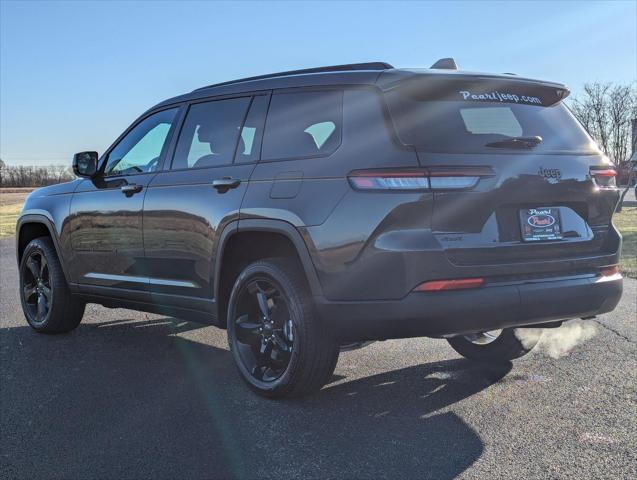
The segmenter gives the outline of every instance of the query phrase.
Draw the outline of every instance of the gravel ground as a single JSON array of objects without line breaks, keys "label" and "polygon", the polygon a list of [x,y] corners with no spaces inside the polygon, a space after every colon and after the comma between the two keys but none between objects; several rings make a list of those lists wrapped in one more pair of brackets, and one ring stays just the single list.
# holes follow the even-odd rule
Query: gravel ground
[{"label": "gravel ground", "polygon": [[636,280],[626,279],[624,298],[617,310],[592,322],[598,333],[561,359],[550,358],[540,349],[508,366],[486,367],[459,358],[443,340],[418,339],[380,342],[360,350],[343,353],[331,383],[314,397],[292,401],[270,401],[256,397],[240,381],[227,348],[224,331],[162,316],[90,306],[80,327],[69,335],[49,336],[36,334],[26,325],[19,307],[13,237],[0,241],[0,478],[317,478],[526,478],[637,478],[637,359]]}]

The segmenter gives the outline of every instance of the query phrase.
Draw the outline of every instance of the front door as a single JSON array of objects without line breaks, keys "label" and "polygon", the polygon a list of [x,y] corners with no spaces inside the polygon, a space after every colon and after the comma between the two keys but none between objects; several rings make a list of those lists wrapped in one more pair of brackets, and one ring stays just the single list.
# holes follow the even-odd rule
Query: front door
[{"label": "front door", "polygon": [[99,176],[93,179],[83,181],[75,192],[71,204],[71,240],[74,258],[72,275],[79,285],[81,290],[93,293],[114,294],[113,288],[131,290],[148,294],[148,277],[144,270],[143,257],[142,209],[148,185],[156,173],[172,131],[178,108],[171,108],[147,116],[130,129],[103,158]]},{"label": "front door", "polygon": [[171,164],[165,171],[158,173],[149,186],[144,205],[144,243],[149,274],[152,300],[157,303],[214,312],[214,298],[213,272],[216,242],[223,228],[231,221],[237,219],[249,177],[259,156],[262,132],[269,96],[229,98],[195,103],[189,107],[175,147]]}]

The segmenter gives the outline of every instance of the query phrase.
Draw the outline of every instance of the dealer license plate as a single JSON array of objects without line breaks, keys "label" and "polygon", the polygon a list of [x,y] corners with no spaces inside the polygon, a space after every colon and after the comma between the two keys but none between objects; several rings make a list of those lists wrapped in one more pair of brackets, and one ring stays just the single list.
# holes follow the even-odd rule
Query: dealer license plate
[{"label": "dealer license plate", "polygon": [[520,216],[522,240],[528,242],[557,240],[563,239],[560,215],[560,209],[557,207],[539,207],[520,210]]}]

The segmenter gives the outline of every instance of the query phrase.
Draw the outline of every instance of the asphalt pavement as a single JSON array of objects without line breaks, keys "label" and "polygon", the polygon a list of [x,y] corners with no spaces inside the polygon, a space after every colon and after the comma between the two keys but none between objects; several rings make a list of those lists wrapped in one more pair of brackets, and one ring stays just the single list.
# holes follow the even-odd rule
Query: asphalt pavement
[{"label": "asphalt pavement", "polygon": [[623,301],[616,311],[594,320],[597,335],[574,348],[568,356],[555,360],[539,349],[508,366],[481,366],[460,358],[443,340],[415,339],[379,342],[360,350],[342,353],[333,380],[316,395],[300,400],[273,401],[257,397],[240,381],[227,348],[225,331],[163,316],[90,306],[81,325],[70,334],[53,336],[37,334],[28,327],[19,306],[13,237],[0,242],[0,478],[156,478],[345,478],[524,479],[537,478],[637,478],[637,357],[636,280],[626,279]]}]

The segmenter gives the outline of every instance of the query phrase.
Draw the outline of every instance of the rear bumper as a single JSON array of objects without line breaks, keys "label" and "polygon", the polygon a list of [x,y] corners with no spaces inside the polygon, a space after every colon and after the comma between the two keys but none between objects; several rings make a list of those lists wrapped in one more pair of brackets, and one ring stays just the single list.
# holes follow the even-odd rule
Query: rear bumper
[{"label": "rear bumper", "polygon": [[449,335],[542,323],[559,320],[587,317],[612,311],[621,299],[623,279],[619,274],[609,277],[590,276],[502,285],[496,285],[470,290],[431,292],[414,292],[399,300],[381,301],[333,302],[321,298],[317,299],[317,308],[321,317],[340,339],[354,341],[412,337]]}]

